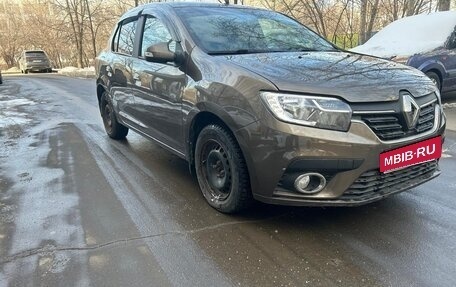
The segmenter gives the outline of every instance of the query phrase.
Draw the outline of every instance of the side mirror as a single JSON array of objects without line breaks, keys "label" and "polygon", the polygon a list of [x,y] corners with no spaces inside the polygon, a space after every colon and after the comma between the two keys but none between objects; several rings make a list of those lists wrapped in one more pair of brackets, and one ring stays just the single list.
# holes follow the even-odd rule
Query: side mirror
[{"label": "side mirror", "polygon": [[174,42],[172,41],[168,42],[162,42],[154,44],[147,48],[147,49],[144,55],[145,59],[150,62],[165,63],[170,62],[174,62],[176,59],[176,53],[171,51],[169,46]]}]

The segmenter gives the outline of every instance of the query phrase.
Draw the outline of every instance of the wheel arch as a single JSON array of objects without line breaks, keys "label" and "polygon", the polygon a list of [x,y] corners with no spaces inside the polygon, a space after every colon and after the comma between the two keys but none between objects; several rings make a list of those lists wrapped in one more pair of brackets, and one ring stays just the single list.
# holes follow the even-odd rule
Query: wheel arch
[{"label": "wheel arch", "polygon": [[443,80],[443,79],[447,72],[444,66],[441,62],[437,61],[427,61],[423,63],[417,68],[420,70],[424,73],[432,72],[436,73],[439,77],[442,82]]},{"label": "wheel arch", "polygon": [[225,111],[222,108],[211,103],[207,103],[199,105],[199,109],[196,109],[189,113],[187,118],[188,120],[184,130],[187,131],[185,140],[186,144],[186,151],[187,159],[189,164],[190,172],[195,175],[194,153],[197,139],[199,134],[204,127],[210,124],[218,124],[224,127],[234,138],[239,146],[246,163],[249,174],[251,185],[252,183],[252,172],[253,164],[252,159],[247,151],[247,145],[244,140],[237,135],[236,132],[240,128],[236,123],[234,119]]}]

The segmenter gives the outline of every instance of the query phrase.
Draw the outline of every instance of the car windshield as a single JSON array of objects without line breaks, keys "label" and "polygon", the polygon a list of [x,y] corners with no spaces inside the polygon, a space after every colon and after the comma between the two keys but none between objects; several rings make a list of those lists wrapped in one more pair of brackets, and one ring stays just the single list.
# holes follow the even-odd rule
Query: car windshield
[{"label": "car windshield", "polygon": [[269,52],[304,51],[336,51],[335,47],[314,32],[297,22],[281,14],[271,11],[255,9],[246,9],[223,7],[212,8],[208,7],[183,7],[175,10],[184,23],[192,37],[198,46],[210,54],[235,54]]}]

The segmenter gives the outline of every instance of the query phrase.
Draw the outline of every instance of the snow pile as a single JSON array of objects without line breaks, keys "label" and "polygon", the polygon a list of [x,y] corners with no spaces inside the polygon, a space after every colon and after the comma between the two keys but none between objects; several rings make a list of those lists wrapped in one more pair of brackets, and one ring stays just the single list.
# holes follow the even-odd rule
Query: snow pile
[{"label": "snow pile", "polygon": [[91,78],[95,77],[95,68],[93,67],[82,68],[70,67],[66,67],[59,70],[58,69],[58,73],[66,76],[75,77]]},{"label": "snow pile", "polygon": [[9,73],[20,73],[20,69],[17,67],[13,67],[8,69],[4,72]]},{"label": "snow pile", "polygon": [[456,103],[446,103],[442,105],[443,109],[452,109],[456,108]]},{"label": "snow pile", "polygon": [[443,12],[438,12],[430,14],[423,14],[400,19],[390,24],[376,34],[369,40],[365,44],[355,47],[351,51],[385,58],[395,56],[399,57],[410,56],[417,53],[428,52],[444,45],[451,33],[455,29],[456,23],[456,11],[447,11]]},{"label": "snow pile", "polygon": [[59,72],[65,73],[69,73],[78,71],[78,68],[71,66],[70,67],[66,67],[59,70]]}]

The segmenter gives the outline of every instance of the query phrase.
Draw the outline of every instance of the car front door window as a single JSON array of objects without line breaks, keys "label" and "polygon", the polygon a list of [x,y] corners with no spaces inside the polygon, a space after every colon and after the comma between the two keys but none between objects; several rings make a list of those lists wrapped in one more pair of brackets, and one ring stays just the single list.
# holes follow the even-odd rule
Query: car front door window
[{"label": "car front door window", "polygon": [[158,43],[165,42],[169,42],[172,38],[171,34],[164,24],[157,18],[148,16],[145,21],[144,28],[144,32],[142,41],[141,56],[143,56],[148,48],[153,45]]}]

